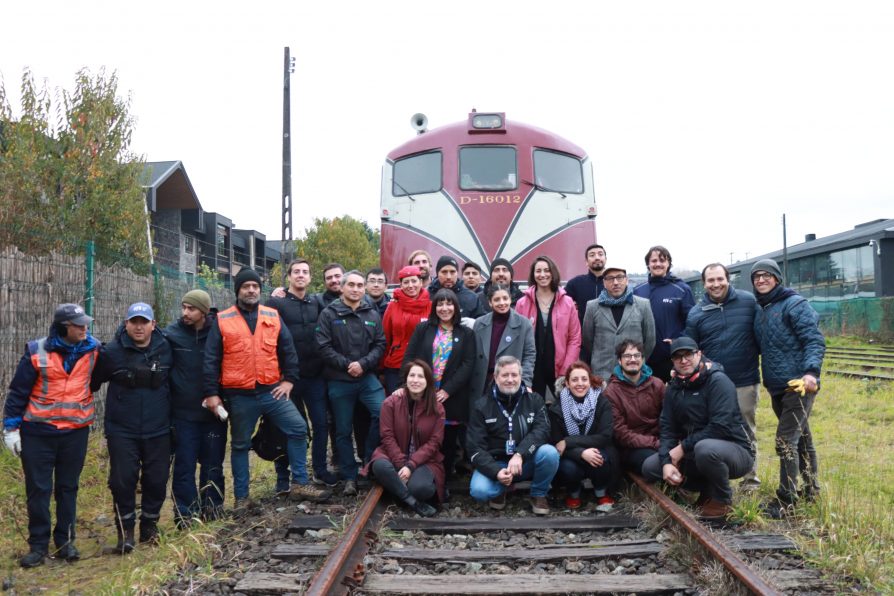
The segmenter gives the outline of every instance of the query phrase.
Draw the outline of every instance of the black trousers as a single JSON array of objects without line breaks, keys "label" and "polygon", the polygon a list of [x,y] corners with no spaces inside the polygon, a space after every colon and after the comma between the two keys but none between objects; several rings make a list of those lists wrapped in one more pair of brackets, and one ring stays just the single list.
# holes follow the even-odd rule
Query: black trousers
[{"label": "black trousers", "polygon": [[136,512],[136,488],[139,480],[141,488],[141,521],[154,522],[158,520],[165,497],[170,468],[171,449],[169,433],[161,436],[148,439],[130,438],[115,436],[107,437],[110,460],[109,487],[112,493],[117,523],[124,529],[131,529],[135,526]]},{"label": "black trousers", "polygon": [[371,463],[372,475],[386,491],[402,501],[411,496],[420,501],[427,501],[436,495],[436,487],[433,474],[429,468],[424,465],[413,471],[407,485],[401,480],[393,464],[388,459],[377,459]]},{"label": "black trousers", "polygon": [[76,511],[79,480],[86,454],[90,428],[86,427],[63,434],[46,436],[22,434],[22,451],[21,456],[26,488],[29,536],[28,541],[32,551],[48,552],[51,529],[50,498],[54,494],[56,505],[56,525],[52,532],[55,545],[59,547],[75,540]]}]

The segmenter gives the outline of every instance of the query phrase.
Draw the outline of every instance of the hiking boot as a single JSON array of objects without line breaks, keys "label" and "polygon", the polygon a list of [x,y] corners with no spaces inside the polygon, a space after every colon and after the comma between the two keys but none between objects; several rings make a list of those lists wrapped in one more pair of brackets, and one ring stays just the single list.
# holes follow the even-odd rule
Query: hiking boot
[{"label": "hiking boot", "polygon": [[141,520],[139,530],[139,542],[142,544],[157,544],[159,539],[159,534],[157,522],[153,520]]},{"label": "hiking boot", "polygon": [[615,504],[615,500],[611,496],[607,495],[603,495],[597,499],[596,511],[606,513],[611,512]]},{"label": "hiking boot", "polygon": [[410,507],[413,511],[423,517],[432,517],[437,513],[437,509],[425,502],[419,500],[412,496],[408,496],[403,502]]},{"label": "hiking boot", "polygon": [[489,508],[500,511],[506,507],[506,494],[505,492],[500,495],[489,500],[488,502]]},{"label": "hiking boot", "polygon": [[290,500],[299,501],[306,500],[317,503],[328,500],[332,495],[332,491],[314,486],[311,484],[293,484],[289,492],[289,496]]},{"label": "hiking boot", "polygon": [[529,500],[533,512],[537,515],[548,515],[550,512],[550,507],[547,498],[544,496],[531,496]]},{"label": "hiking boot", "polygon": [[57,549],[55,556],[56,558],[71,562],[76,561],[80,559],[80,554],[74,544],[70,542]]},{"label": "hiking boot", "polygon": [[699,495],[692,505],[696,510],[700,510],[701,507],[708,503],[711,499],[707,491],[699,492]]},{"label": "hiking boot", "polygon": [[794,514],[795,510],[795,505],[792,503],[782,501],[778,499],[774,499],[761,507],[761,512],[771,519],[778,520],[784,519],[786,517]]},{"label": "hiking boot", "polygon": [[236,498],[234,504],[233,515],[237,516],[242,516],[248,514],[250,510],[254,509],[256,506],[254,502],[248,497],[241,498]]},{"label": "hiking boot", "polygon": [[699,517],[708,520],[725,520],[732,511],[732,506],[729,504],[712,498],[699,508]]},{"label": "hiking boot", "polygon": [[135,545],[134,528],[127,528],[122,530],[119,527],[118,532],[118,541],[115,547],[115,553],[124,555],[133,552]]},{"label": "hiking boot", "polygon": [[47,554],[46,552],[34,550],[32,550],[20,559],[20,566],[23,568],[33,568],[42,565]]},{"label": "hiking boot", "polygon": [[338,483],[338,479],[336,475],[331,473],[327,470],[321,473],[314,473],[313,484],[315,485],[320,486],[335,487]]},{"label": "hiking boot", "polygon": [[355,480],[346,480],[342,493],[343,496],[357,496],[358,492]]}]

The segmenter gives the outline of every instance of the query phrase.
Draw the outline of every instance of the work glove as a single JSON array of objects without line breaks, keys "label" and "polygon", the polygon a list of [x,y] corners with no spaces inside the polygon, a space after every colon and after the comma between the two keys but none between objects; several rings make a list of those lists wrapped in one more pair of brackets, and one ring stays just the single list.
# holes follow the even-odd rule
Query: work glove
[{"label": "work glove", "polygon": [[462,317],[461,320],[461,324],[466,327],[470,329],[474,329],[474,324],[476,319],[469,317]]},{"label": "work glove", "polygon": [[805,396],[807,391],[803,379],[799,378],[797,379],[789,380],[786,391],[790,392],[797,393],[801,396]]},{"label": "work glove", "polygon": [[15,429],[13,430],[8,430],[4,431],[4,442],[7,448],[18,458],[21,454],[21,438],[19,429]]}]

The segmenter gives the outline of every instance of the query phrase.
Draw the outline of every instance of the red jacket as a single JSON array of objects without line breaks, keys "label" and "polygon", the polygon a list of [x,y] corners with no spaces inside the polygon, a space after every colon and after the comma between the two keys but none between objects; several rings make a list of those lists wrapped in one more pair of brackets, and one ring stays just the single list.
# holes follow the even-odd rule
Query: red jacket
[{"label": "red jacket", "polygon": [[[581,326],[575,302],[567,294],[563,288],[559,288],[556,295],[551,317],[555,350],[555,377],[564,376],[567,369],[572,363],[580,358],[581,342]],[[529,320],[535,330],[538,323],[537,319],[540,315],[535,293],[537,288],[533,286],[525,290],[524,294],[518,301],[515,307],[516,312]]]},{"label": "red jacket", "polygon": [[383,327],[386,340],[386,349],[383,364],[384,368],[400,369],[405,352],[414,330],[419,323],[427,320],[431,309],[431,302],[427,289],[421,289],[419,295],[415,298],[409,298],[400,289],[396,289],[387,307],[383,320]]},{"label": "red jacket", "polygon": [[[436,415],[424,415],[422,404],[418,402],[412,402],[415,406],[414,427],[409,429],[409,406],[412,401],[401,388],[383,401],[379,417],[379,425],[381,442],[372,455],[370,462],[380,459],[385,459],[391,462],[397,470],[406,465],[414,472],[420,466],[428,466],[434,476],[439,501],[443,499],[445,484],[445,472],[442,462],[441,446],[444,434],[445,413],[442,404],[436,403]],[[416,449],[412,456],[407,457],[412,431]],[[368,474],[369,464],[363,470],[364,475]]]},{"label": "red jacket", "polygon": [[613,424],[615,443],[619,448],[626,450],[644,448],[659,449],[659,420],[661,415],[665,385],[663,381],[651,375],[651,370],[645,379],[640,379],[640,383],[634,386],[628,379],[619,379],[620,367],[616,367],[603,394],[610,400],[613,411]]}]

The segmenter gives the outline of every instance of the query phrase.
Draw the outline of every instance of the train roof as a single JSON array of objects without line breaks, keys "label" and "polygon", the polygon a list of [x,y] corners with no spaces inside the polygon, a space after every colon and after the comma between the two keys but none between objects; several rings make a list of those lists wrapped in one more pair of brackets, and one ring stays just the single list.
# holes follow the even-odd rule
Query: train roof
[{"label": "train roof", "polygon": [[[555,134],[540,128],[505,118],[502,129],[494,131],[485,131],[472,128],[470,119],[438,127],[419,135],[389,152],[387,158],[392,161],[405,156],[443,148],[474,144],[527,145],[560,151],[583,159],[587,157],[586,152],[579,146]],[[487,114],[482,112],[477,114]]]}]

